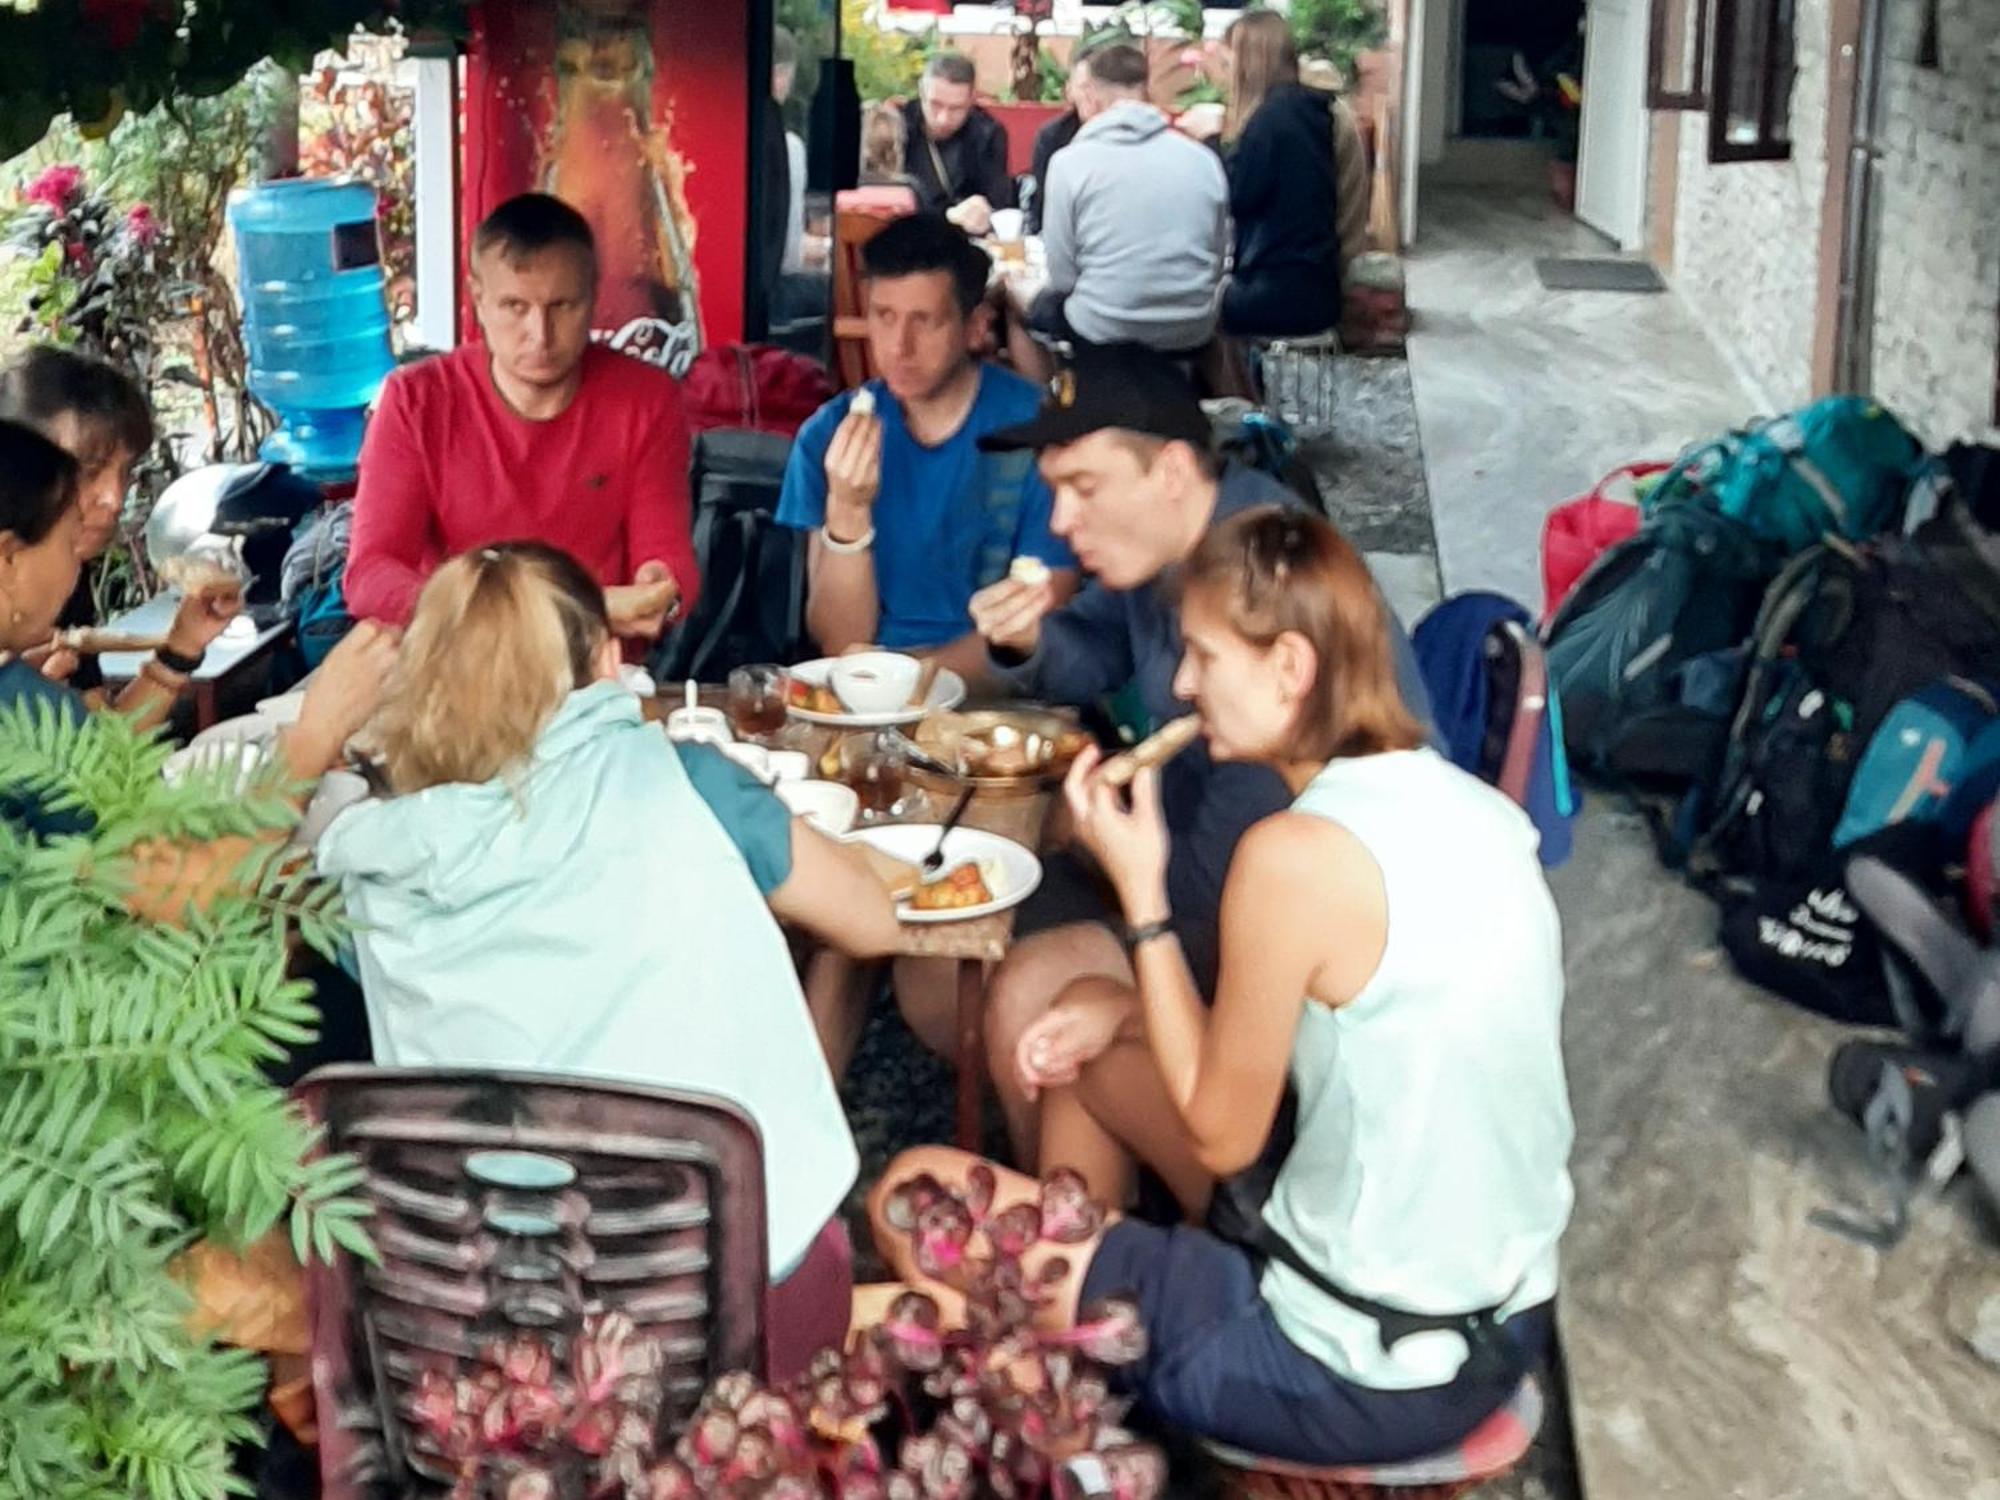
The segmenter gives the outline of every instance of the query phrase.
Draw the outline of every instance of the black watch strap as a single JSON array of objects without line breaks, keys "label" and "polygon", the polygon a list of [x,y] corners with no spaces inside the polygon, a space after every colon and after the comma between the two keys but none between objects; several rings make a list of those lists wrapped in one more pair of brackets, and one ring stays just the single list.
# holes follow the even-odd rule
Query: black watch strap
[{"label": "black watch strap", "polygon": [[175,651],[167,645],[163,644],[155,648],[154,655],[161,665],[174,672],[184,675],[190,675],[200,668],[205,657],[205,652],[191,656],[184,655]]},{"label": "black watch strap", "polygon": [[1174,926],[1171,916],[1137,926],[1127,923],[1123,926],[1123,939],[1126,949],[1131,952],[1148,943],[1173,934]]}]

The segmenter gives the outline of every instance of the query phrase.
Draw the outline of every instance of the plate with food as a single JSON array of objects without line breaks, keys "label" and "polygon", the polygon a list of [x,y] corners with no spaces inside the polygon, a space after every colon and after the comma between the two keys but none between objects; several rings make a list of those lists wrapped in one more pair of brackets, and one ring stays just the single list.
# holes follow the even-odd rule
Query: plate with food
[{"label": "plate with food", "polygon": [[874,869],[896,900],[899,917],[908,924],[930,924],[969,920],[1007,910],[1023,902],[1040,884],[1042,873],[1040,860],[1024,846],[998,835],[975,829],[956,828],[944,837],[942,868],[927,880],[920,866],[938,845],[941,824],[899,824],[867,828],[850,836],[849,842],[863,846]]},{"label": "plate with food", "polygon": [[948,668],[929,673],[916,658],[893,652],[868,652],[837,658],[824,658],[788,667],[787,707],[792,717],[819,726],[854,729],[892,727],[916,723],[932,712],[956,708],[966,697],[965,680]]},{"label": "plate with food", "polygon": [[1092,738],[1070,715],[1052,710],[1020,709],[933,713],[914,733],[917,746],[938,762],[953,768],[958,778],[989,790],[1030,790],[1061,778]]}]

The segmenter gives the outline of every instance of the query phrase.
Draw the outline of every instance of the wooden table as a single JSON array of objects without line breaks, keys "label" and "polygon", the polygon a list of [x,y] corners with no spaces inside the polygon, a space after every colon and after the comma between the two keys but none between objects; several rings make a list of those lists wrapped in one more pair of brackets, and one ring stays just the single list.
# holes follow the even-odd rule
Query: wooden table
[{"label": "wooden table", "polygon": [[[978,1151],[982,1136],[985,1071],[983,1023],[986,970],[1006,956],[1014,932],[1015,908],[957,923],[901,923],[902,941],[895,956],[949,960],[956,963],[956,1068],[955,1139],[962,1149]],[[961,826],[997,834],[1038,853],[1053,796],[1047,791],[982,793],[974,798],[961,819]],[[951,793],[941,781],[913,779],[913,785],[934,787],[908,799],[904,814],[876,820],[876,824],[941,822],[949,809]],[[844,732],[794,721],[782,733],[782,747],[806,750],[815,760]],[[683,686],[664,686],[647,715],[661,719],[685,702]],[[727,696],[720,687],[702,686],[698,697],[704,706],[723,707]]]}]

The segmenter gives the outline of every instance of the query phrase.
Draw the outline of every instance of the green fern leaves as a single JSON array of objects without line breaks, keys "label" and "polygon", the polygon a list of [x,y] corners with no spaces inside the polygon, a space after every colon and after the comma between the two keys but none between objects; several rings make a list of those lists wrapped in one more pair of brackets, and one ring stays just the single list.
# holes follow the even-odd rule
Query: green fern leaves
[{"label": "green fern leaves", "polygon": [[[319,1155],[315,1131],[262,1069],[314,1035],[319,1021],[310,986],[289,977],[297,940],[331,955],[344,931],[337,898],[275,836],[295,816],[284,787],[267,781],[239,790],[232,775],[192,776],[171,787],[160,776],[170,747],[109,713],[74,722],[43,707],[0,709],[0,801],[26,798],[77,816],[90,833],[39,841],[0,818],[0,1493],[46,1500],[206,1500],[243,1489],[229,1467],[231,1445],[253,1438],[266,1376],[260,1359],[188,1335],[189,1298],[169,1270],[173,1257],[200,1237],[243,1245],[284,1220],[299,1255],[371,1254],[353,1160]],[[197,843],[231,834],[254,840],[226,892],[179,927],[141,922],[126,910],[132,850],[157,841]]]}]

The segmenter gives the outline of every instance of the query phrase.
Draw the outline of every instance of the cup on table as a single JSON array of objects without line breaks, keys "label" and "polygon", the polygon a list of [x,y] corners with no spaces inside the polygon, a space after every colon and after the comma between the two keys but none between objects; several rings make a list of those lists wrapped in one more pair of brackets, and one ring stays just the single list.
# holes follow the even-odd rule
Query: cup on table
[{"label": "cup on table", "polygon": [[776,665],[758,664],[739,667],[731,671],[727,679],[726,712],[736,734],[744,738],[757,738],[774,734],[783,729],[788,721],[787,704],[788,679],[784,669]]},{"label": "cup on table", "polygon": [[720,709],[702,706],[677,708],[666,717],[666,732],[669,739],[682,742],[727,745],[733,741],[727,715]]},{"label": "cup on table", "polygon": [[850,736],[841,742],[838,753],[840,780],[855,791],[864,817],[894,816],[902,805],[907,761],[900,735],[878,732]]}]

